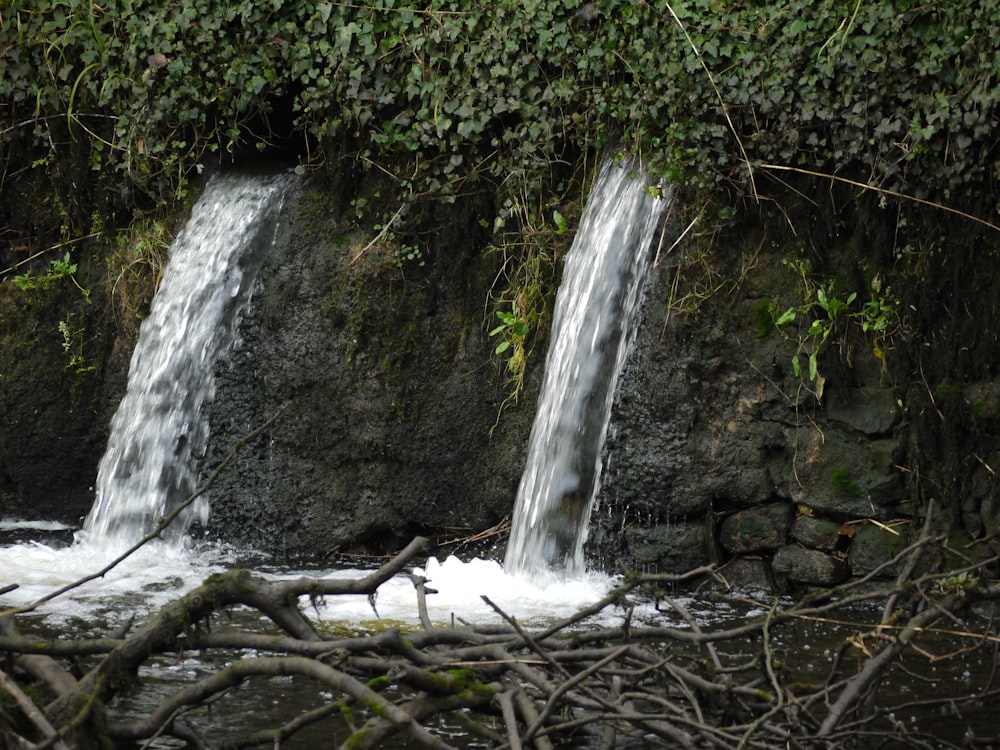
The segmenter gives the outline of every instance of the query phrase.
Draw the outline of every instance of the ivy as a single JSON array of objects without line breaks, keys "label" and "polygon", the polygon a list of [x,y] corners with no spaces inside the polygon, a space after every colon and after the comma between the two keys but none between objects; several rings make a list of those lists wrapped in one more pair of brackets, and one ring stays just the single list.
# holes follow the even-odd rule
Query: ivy
[{"label": "ivy", "polygon": [[[981,186],[993,179],[1000,38],[994,33],[1000,14],[997,4],[963,0],[945,3],[779,0],[761,3],[675,0],[669,5],[648,0],[498,0],[489,4],[444,0],[418,4],[381,0],[360,3],[218,0],[12,0],[0,13],[0,118],[0,153],[7,175],[39,173],[57,187],[69,184],[66,164],[83,165],[110,211],[183,194],[188,177],[211,159],[236,159],[246,146],[266,150],[279,139],[297,144],[305,168],[315,168],[346,147],[361,165],[398,176],[401,195],[446,200],[487,185],[500,194],[559,182],[552,169],[615,139],[672,179],[740,195],[753,191],[750,176],[768,163],[856,177],[886,189],[941,201],[983,203]],[[73,233],[91,212],[85,194],[62,198],[64,231]]]}]

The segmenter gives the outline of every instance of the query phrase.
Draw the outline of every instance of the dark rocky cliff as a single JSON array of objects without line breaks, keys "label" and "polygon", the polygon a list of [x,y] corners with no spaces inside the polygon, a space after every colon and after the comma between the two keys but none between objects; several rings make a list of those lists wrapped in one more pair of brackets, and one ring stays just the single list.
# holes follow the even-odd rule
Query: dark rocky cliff
[{"label": "dark rocky cliff", "polygon": [[278,553],[383,552],[394,550],[419,533],[458,538],[497,524],[510,512],[523,464],[533,410],[532,388],[498,420],[498,410],[505,397],[503,374],[491,357],[484,303],[495,271],[475,244],[475,225],[462,205],[440,208],[438,229],[420,259],[407,259],[393,240],[365,247],[371,238],[349,230],[333,192],[299,187],[288,196],[274,250],[261,269],[251,311],[243,320],[238,348],[219,368],[217,394],[211,413],[213,442],[204,466],[208,472],[244,434],[265,421],[284,403],[289,407],[265,437],[249,445],[211,490],[211,531],[219,537]]}]

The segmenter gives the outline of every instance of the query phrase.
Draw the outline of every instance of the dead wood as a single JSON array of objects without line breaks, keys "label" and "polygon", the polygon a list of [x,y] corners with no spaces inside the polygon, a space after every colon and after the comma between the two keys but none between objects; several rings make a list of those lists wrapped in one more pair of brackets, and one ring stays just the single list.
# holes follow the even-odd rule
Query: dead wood
[{"label": "dead wood", "polygon": [[[927,535],[894,560],[907,574],[887,583],[866,578],[795,602],[752,602],[757,612],[730,628],[708,627],[675,597],[655,588],[710,581],[712,571],[700,568],[692,577],[634,576],[587,611],[540,629],[528,628],[494,605],[500,622],[489,626],[434,627],[427,618],[411,633],[389,628],[381,633],[331,638],[323,635],[306,615],[313,598],[346,594],[375,595],[382,583],[408,569],[425,548],[420,538],[372,574],[356,579],[298,579],[274,582],[240,569],[214,576],[130,630],[105,638],[45,640],[18,634],[11,616],[0,618],[0,653],[6,654],[0,688],[12,701],[0,704],[0,726],[10,747],[83,749],[105,741],[122,744],[170,736],[192,748],[275,747],[321,721],[340,747],[375,748],[397,733],[420,747],[450,748],[442,723],[491,747],[549,750],[569,741],[606,749],[630,743],[694,749],[860,748],[891,742],[900,747],[984,746],[973,732],[963,740],[928,736],[893,717],[916,703],[871,701],[872,692],[893,679],[915,679],[911,666],[933,659],[937,664],[999,643],[991,621],[973,614],[973,605],[1000,600],[1000,585],[988,580],[995,558],[942,573],[916,573],[908,558],[941,549],[944,541]],[[232,691],[243,683],[286,676],[316,685],[316,705],[265,727],[214,735],[209,713],[224,711]],[[807,683],[792,680],[783,662],[789,632],[818,621],[844,623],[844,645],[829,657],[826,675]],[[114,700],[125,691],[144,691],[140,667],[156,658],[179,658],[197,650],[203,673],[155,699],[155,708],[137,716],[118,711]],[[991,673],[982,684],[946,696],[957,713],[999,695]],[[663,601],[677,624],[666,626],[636,621],[635,604],[644,599]],[[226,614],[244,608],[264,617],[271,627],[242,628]],[[588,627],[588,617],[611,611],[621,626]],[[938,655],[926,639],[947,634],[954,645]],[[744,602],[723,591],[701,595]]]}]

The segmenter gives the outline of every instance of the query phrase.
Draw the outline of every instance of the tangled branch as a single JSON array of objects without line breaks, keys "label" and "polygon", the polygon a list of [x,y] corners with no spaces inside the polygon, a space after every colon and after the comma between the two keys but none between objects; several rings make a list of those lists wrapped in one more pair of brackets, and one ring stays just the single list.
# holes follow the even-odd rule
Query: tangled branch
[{"label": "tangled branch", "polygon": [[[12,614],[0,618],[0,652],[6,653],[0,691],[15,696],[17,718],[5,732],[12,747],[89,748],[97,735],[121,744],[168,736],[200,748],[274,747],[308,727],[323,721],[342,748],[374,748],[397,734],[424,748],[451,747],[442,725],[457,727],[492,747],[552,748],[568,741],[604,748],[635,742],[685,748],[844,748],[891,740],[901,747],[927,747],[932,738],[892,718],[909,704],[874,700],[881,687],[906,677],[921,665],[980,650],[991,659],[1000,643],[988,621],[977,622],[971,605],[1000,600],[1000,584],[985,582],[992,559],[974,567],[974,575],[914,574],[908,562],[943,543],[926,531],[922,539],[889,562],[906,573],[893,583],[875,587],[869,578],[783,606],[773,602],[730,628],[709,628],[665,588],[703,586],[700,596],[738,601],[723,590],[709,567],[682,575],[634,575],[596,604],[543,629],[528,628],[487,598],[501,624],[434,627],[425,615],[423,629],[337,637],[323,635],[305,610],[318,597],[352,594],[375,596],[383,583],[404,571],[426,550],[421,537],[376,571],[360,578],[267,580],[242,569],[215,576],[167,606],[134,632],[76,640],[20,635]],[[229,692],[239,684],[281,676],[316,684],[315,706],[300,714],[291,709],[278,726],[213,737],[211,713],[224,712]],[[847,634],[821,679],[795,681],[781,653],[791,631],[821,622],[839,622]],[[201,655],[202,673],[168,693],[153,691],[155,707],[138,717],[106,708],[124,691],[147,691],[138,668],[166,655],[182,661],[194,649]],[[1000,692],[991,677],[982,684],[946,697],[957,707],[998,699]],[[944,634],[958,645],[943,656],[932,654]],[[651,601],[659,614],[638,616],[637,604]],[[880,615],[871,627],[860,624],[870,612]],[[255,619],[233,617],[240,609],[256,613]],[[617,625],[592,625],[595,614]],[[934,747],[959,747],[935,736]]]}]

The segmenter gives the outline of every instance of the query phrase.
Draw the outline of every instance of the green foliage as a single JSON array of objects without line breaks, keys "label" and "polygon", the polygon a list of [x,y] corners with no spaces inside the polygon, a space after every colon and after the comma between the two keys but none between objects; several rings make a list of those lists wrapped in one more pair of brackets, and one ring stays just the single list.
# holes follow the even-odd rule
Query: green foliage
[{"label": "green foliage", "polygon": [[117,326],[127,335],[134,336],[138,335],[138,326],[148,309],[167,261],[169,249],[173,236],[162,222],[154,219],[141,219],[133,222],[129,228],[118,233],[111,245],[111,250],[106,259],[110,289],[110,296]]},{"label": "green foliage", "polygon": [[511,346],[513,341],[522,341],[529,331],[528,325],[523,321],[518,319],[514,312],[497,311],[497,317],[501,320],[501,324],[489,332],[489,336],[493,337],[498,335],[502,335],[502,339],[495,348],[494,353],[498,355],[508,350]]},{"label": "green foliage", "polygon": [[808,365],[808,377],[804,379],[812,388],[818,399],[822,398],[825,381],[819,371],[818,361],[820,353],[835,329],[839,320],[858,295],[852,291],[844,300],[835,296],[835,283],[829,280],[824,284],[816,284],[811,276],[811,266],[807,260],[782,258],[783,264],[794,271],[800,278],[804,294],[802,304],[790,307],[775,317],[774,326],[783,333],[789,331],[792,323],[803,319],[809,323],[803,332],[801,325],[792,338],[797,337],[797,349],[790,362],[797,379],[803,376],[801,358],[805,355]]},{"label": "green foliage", "polygon": [[949,594],[963,592],[974,588],[979,585],[979,579],[972,571],[964,571],[954,575],[942,577],[935,580],[931,588],[931,593],[936,596],[944,596]]},{"label": "green foliage", "polygon": [[[12,277],[11,281],[19,290],[29,296],[58,294],[60,289],[65,289],[65,281],[80,294],[83,306],[91,303],[91,290],[81,285],[76,276],[79,265],[72,261],[70,253],[66,252],[63,257],[51,260],[47,268],[41,273],[26,272]],[[67,357],[66,368],[78,374],[82,374],[94,371],[97,367],[87,362],[84,351],[88,337],[86,324],[77,313],[69,312],[58,323],[58,327],[62,348]]]},{"label": "green foliage", "polygon": [[[938,4],[914,3],[774,2],[720,5],[716,0],[695,0],[672,4],[611,0],[594,5],[580,0],[503,0],[481,4],[444,0],[419,9],[391,0],[356,3],[165,0],[15,0],[0,16],[0,100],[9,103],[0,135],[11,166],[48,170],[68,157],[102,173],[120,198],[146,194],[160,198],[184,192],[187,176],[210,158],[230,157],[246,146],[264,149],[282,136],[296,137],[312,166],[334,147],[350,141],[361,164],[391,167],[402,187],[418,196],[454,196],[485,179],[501,185],[510,178],[530,183],[573,152],[617,140],[653,161],[673,180],[748,189],[748,164],[774,163],[869,176],[872,184],[905,192],[919,182],[921,194],[957,198],[964,185],[991,176],[992,119],[1000,92],[995,74],[997,7],[968,0]],[[278,111],[289,108],[294,120],[275,133]]]},{"label": "green foliage", "polygon": [[[1000,7],[971,0],[944,3],[778,0],[755,3],[554,0],[438,1],[418,5],[391,0],[352,3],[239,0],[11,0],[0,14],[0,161],[8,178],[0,186],[0,225],[40,224],[33,235],[79,236],[95,212],[118,217],[106,226],[127,225],[135,207],[185,197],[190,177],[212,161],[235,160],[281,143],[300,153],[299,170],[375,170],[396,187],[386,205],[414,204],[486,193],[495,201],[495,214],[482,219],[501,261],[490,309],[512,309],[529,330],[505,350],[516,395],[535,333],[547,330],[548,304],[571,217],[561,197],[578,194],[583,180],[569,171],[612,142],[632,152],[666,179],[713,191],[723,211],[754,192],[767,165],[855,178],[878,188],[993,212],[989,189],[996,151]],[[857,321],[877,341],[885,341],[896,320],[891,294],[876,289],[865,303],[818,283],[790,318],[775,314],[779,330],[803,322],[795,368],[821,393],[818,353],[845,317]],[[399,268],[431,262],[421,244],[396,242]],[[37,217],[11,185],[30,181],[49,198]],[[384,206],[361,208],[363,226],[382,220]],[[420,236],[409,228],[393,227],[401,237]]]},{"label": "green foliage", "polygon": [[66,367],[73,370],[77,375],[95,371],[96,367],[88,363],[84,353],[84,347],[86,336],[86,330],[84,326],[78,323],[75,315],[71,315],[59,322],[58,326],[62,339],[62,347],[68,359]]},{"label": "green foliage", "polygon": [[[781,262],[798,276],[803,302],[786,308],[782,313],[776,302],[770,304],[773,326],[788,338],[796,340],[797,348],[791,360],[793,373],[810,386],[818,399],[823,397],[825,379],[819,369],[819,358],[836,330],[840,338],[846,335],[846,325],[856,324],[870,338],[873,352],[878,359],[884,359],[884,349],[898,325],[897,304],[888,287],[884,287],[876,276],[871,283],[872,297],[862,304],[860,310],[854,309],[854,304],[858,297],[858,292],[838,293],[838,283],[831,278],[821,282],[815,279],[809,261],[801,258],[783,258]],[[807,363],[807,375],[803,377],[802,360],[804,356]]]},{"label": "green foliage", "polygon": [[[579,182],[571,179],[560,196],[551,196],[547,200],[523,187],[520,194],[506,196],[492,225],[495,239],[490,251],[499,257],[501,267],[492,291],[496,297],[496,314],[501,323],[489,331],[490,337],[500,337],[493,354],[505,357],[510,400],[516,400],[522,388],[529,358],[539,335],[548,329],[551,313],[551,299],[557,280],[558,262],[567,249],[571,238],[568,233],[569,220],[562,211],[576,215],[580,204],[568,197],[579,190]],[[553,205],[563,206],[561,211]]]},{"label": "green foliage", "polygon": [[61,280],[68,279],[83,296],[84,300],[90,302],[90,290],[82,287],[76,278],[77,264],[72,262],[68,251],[62,259],[53,259],[43,273],[37,275],[27,272],[13,277],[13,283],[22,291],[27,292],[46,291],[51,289]]}]

